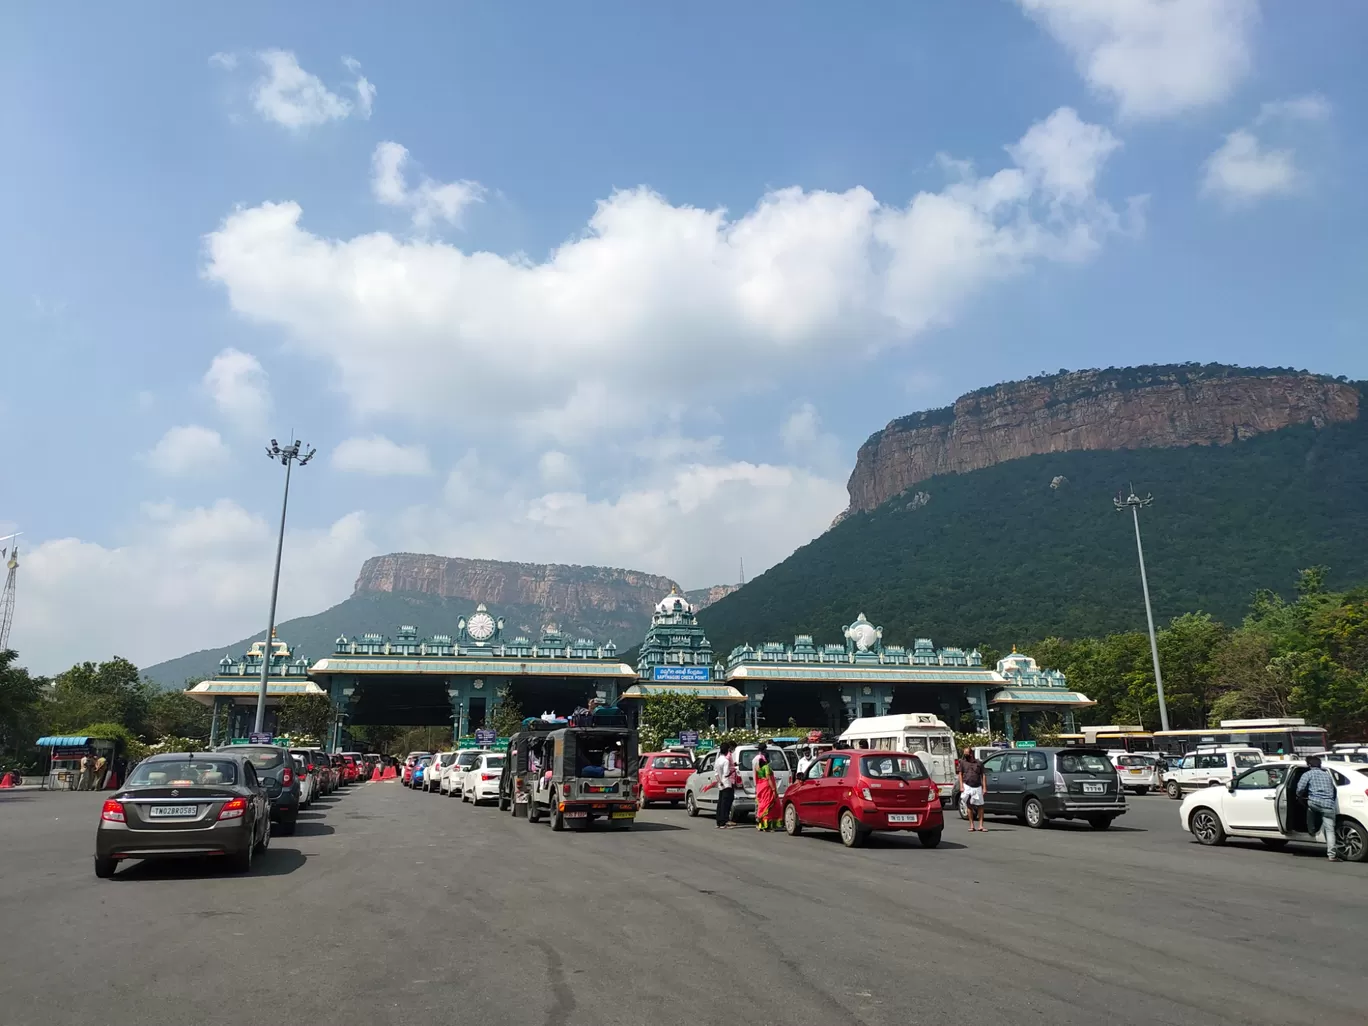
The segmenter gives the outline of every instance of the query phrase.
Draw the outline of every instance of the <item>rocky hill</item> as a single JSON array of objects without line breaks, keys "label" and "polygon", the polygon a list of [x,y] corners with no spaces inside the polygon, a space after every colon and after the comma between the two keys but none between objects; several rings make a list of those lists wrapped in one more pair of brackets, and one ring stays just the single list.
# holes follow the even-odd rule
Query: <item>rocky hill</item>
[{"label": "rocky hill", "polygon": [[860,449],[849,482],[850,512],[872,510],[916,484],[939,474],[972,472],[1013,459],[1049,453],[1223,445],[1303,423],[1318,427],[1357,420],[1360,408],[1361,390],[1346,381],[1285,369],[1249,369],[1215,365],[1180,365],[1066,372],[980,389],[961,397],[952,406],[901,417],[870,437]]},{"label": "rocky hill", "polygon": [[[631,650],[644,636],[654,605],[678,585],[669,578],[628,569],[568,565],[516,563],[411,553],[394,553],[365,560],[350,598],[318,614],[281,623],[277,632],[296,652],[315,660],[331,652],[336,636],[376,632],[390,636],[400,624],[411,624],[423,635],[454,632],[457,619],[482,603],[506,619],[508,632],[535,636],[545,624],[553,623],[570,636],[615,641],[621,651]],[[254,638],[248,638],[148,667],[143,673],[168,687],[213,674],[224,655],[239,655]],[[721,585],[685,593],[701,609],[734,590],[736,586]]]}]

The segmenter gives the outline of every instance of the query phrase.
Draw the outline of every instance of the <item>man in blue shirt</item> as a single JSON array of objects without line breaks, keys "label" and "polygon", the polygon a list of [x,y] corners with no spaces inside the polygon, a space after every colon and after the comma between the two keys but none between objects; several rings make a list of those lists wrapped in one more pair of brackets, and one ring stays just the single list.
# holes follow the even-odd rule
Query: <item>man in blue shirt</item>
[{"label": "man in blue shirt", "polygon": [[1307,802],[1307,830],[1314,838],[1325,832],[1327,847],[1327,856],[1330,861],[1339,861],[1336,831],[1337,801],[1337,787],[1333,775],[1321,765],[1320,757],[1312,755],[1307,758],[1308,769],[1297,784],[1297,797]]}]

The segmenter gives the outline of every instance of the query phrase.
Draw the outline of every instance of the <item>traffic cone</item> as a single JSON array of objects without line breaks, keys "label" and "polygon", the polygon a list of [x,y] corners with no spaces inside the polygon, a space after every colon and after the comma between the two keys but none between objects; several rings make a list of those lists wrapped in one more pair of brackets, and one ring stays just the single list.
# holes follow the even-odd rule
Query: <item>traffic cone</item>
[{"label": "traffic cone", "polygon": [[381,779],[388,780],[396,779],[397,775],[395,767],[391,765],[387,765],[384,769]]},{"label": "traffic cone", "polygon": [[371,782],[379,782],[382,778],[382,772],[378,764],[373,769],[371,780]]},{"label": "traffic cone", "polygon": [[0,789],[6,789],[13,788],[17,786],[13,778],[13,773],[8,771],[0,779]]}]

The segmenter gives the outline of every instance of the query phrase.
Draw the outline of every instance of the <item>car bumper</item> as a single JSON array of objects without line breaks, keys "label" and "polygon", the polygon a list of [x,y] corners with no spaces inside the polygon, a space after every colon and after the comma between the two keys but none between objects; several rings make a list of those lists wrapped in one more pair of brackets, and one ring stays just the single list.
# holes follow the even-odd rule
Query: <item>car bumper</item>
[{"label": "car bumper", "polygon": [[282,792],[282,794],[271,799],[270,804],[270,814],[273,821],[294,816],[299,812],[300,797],[298,793]]},{"label": "car bumper", "polygon": [[95,853],[97,857],[128,858],[169,858],[235,854],[244,851],[252,842],[252,831],[244,820],[185,830],[132,830],[124,824],[103,823],[97,831]]},{"label": "car bumper", "polygon": [[1124,814],[1127,810],[1126,802],[1119,800],[1095,801],[1083,801],[1055,796],[1042,799],[1042,805],[1047,816],[1058,817],[1075,816],[1083,816],[1091,814],[1102,814],[1115,815]]},{"label": "car bumper", "polygon": [[567,819],[573,822],[602,818],[612,818],[627,820],[635,817],[637,809],[636,803],[632,801],[576,801],[562,802],[558,807]]},{"label": "car bumper", "polygon": [[[900,809],[881,809],[870,806],[857,806],[852,809],[860,823],[870,830],[883,831],[921,831],[941,829],[944,825],[944,817],[940,804],[934,806]],[[890,822],[889,815],[915,815],[917,818],[915,823],[901,822]]]},{"label": "car bumper", "polygon": [[642,797],[644,801],[653,802],[681,802],[685,796],[685,789],[683,785],[675,787],[664,786],[642,787]]}]

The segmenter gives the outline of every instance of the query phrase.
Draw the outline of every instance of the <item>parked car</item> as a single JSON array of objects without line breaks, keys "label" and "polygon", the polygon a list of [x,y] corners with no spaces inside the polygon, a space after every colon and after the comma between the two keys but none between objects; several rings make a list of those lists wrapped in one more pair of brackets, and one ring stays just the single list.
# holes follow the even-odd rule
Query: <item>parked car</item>
[{"label": "parked car", "polygon": [[346,780],[345,776],[346,766],[345,762],[340,753],[332,753],[329,757],[331,767],[333,772],[335,787],[339,790],[346,784]]},{"label": "parked car", "polygon": [[146,758],[135,767],[121,788],[103,803],[95,842],[94,870],[97,877],[111,878],[122,860],[202,856],[225,856],[236,871],[250,871],[253,855],[268,848],[271,833],[269,800],[246,753],[235,750],[227,752],[158,754]]},{"label": "parked car", "polygon": [[429,752],[414,751],[409,753],[405,759],[401,776],[401,781],[404,786],[412,786],[412,782],[413,772],[420,758],[430,756]]},{"label": "parked car", "polygon": [[1161,785],[1161,776],[1159,768],[1159,760],[1154,755],[1119,752],[1112,755],[1123,789],[1144,796]]},{"label": "parked car", "polygon": [[[1306,804],[1296,797],[1296,786],[1307,769],[1304,762],[1276,761],[1241,771],[1229,785],[1198,789],[1186,797],[1180,808],[1180,822],[1203,846],[1223,845],[1229,837],[1257,838],[1270,848],[1282,849],[1290,842],[1324,844],[1307,833]],[[1350,861],[1368,861],[1368,766],[1343,763],[1324,765],[1336,780],[1338,804],[1336,831],[1342,856]]]},{"label": "parked car", "polygon": [[694,772],[694,762],[690,755],[671,752],[652,752],[639,756],[640,807],[644,809],[654,802],[667,802],[673,807],[678,807],[683,800],[688,777]]},{"label": "parked car", "polygon": [[834,750],[821,754],[802,777],[789,785],[782,801],[784,829],[791,836],[797,836],[807,827],[838,830],[846,847],[861,847],[873,831],[915,831],[923,847],[934,848],[941,842],[944,824],[939,788],[917,755],[892,751]]},{"label": "parked car", "polygon": [[[684,799],[689,816],[697,816],[702,812],[715,812],[717,804],[718,789],[715,768],[717,752],[710,752],[699,761],[698,768],[686,779]],[[733,817],[738,820],[744,816],[754,814],[755,806],[753,761],[757,750],[756,745],[739,745],[733,753],[742,779],[742,789],[734,796]],[[791,778],[791,772],[782,749],[766,748],[780,798],[784,795]]]},{"label": "parked car", "polygon": [[314,773],[316,777],[316,796],[321,797],[329,794],[333,791],[331,766],[329,756],[320,749],[314,748],[292,750],[304,753],[308,763],[312,764]]},{"label": "parked car", "polygon": [[424,790],[429,793],[440,793],[445,771],[456,760],[457,754],[454,750],[434,754],[427,770],[424,775]]},{"label": "parked car", "polygon": [[290,750],[290,757],[294,763],[296,773],[300,786],[300,800],[299,805],[301,809],[307,808],[311,803],[317,790],[317,777],[312,764],[308,758],[307,753],[295,750]]},{"label": "parked car", "polygon": [[1338,744],[1320,754],[1323,761],[1360,764],[1368,765],[1368,745],[1347,744]]},{"label": "parked car", "polygon": [[442,782],[440,790],[450,796],[461,796],[463,792],[464,780],[466,772],[479,761],[480,756],[485,753],[479,749],[467,749],[457,753],[456,757],[451,764],[444,768]]},{"label": "parked car", "polygon": [[351,751],[342,753],[344,760],[352,766],[352,775],[349,783],[365,782],[370,778],[366,767],[363,754],[359,752]]},{"label": "parked car", "polygon": [[270,818],[278,825],[278,832],[283,835],[294,834],[298,815],[300,799],[300,784],[290,752],[284,747],[272,745],[232,745],[216,750],[220,753],[227,751],[244,755],[253,766],[260,785],[265,790],[270,801]]},{"label": "parked car", "polygon": [[1199,788],[1228,785],[1238,772],[1259,766],[1267,759],[1260,749],[1241,746],[1219,746],[1186,753],[1176,765],[1172,763],[1164,773],[1164,788],[1169,797],[1176,800],[1180,799],[1184,792]]},{"label": "parked car", "polygon": [[460,788],[460,794],[463,802],[468,801],[477,806],[486,801],[497,801],[499,797],[499,784],[506,758],[502,752],[479,752],[474,760],[464,773]]},{"label": "parked car", "polygon": [[1105,750],[1099,747],[1072,746],[1064,748],[1044,747],[997,752],[983,762],[986,778],[984,814],[1010,814],[1029,827],[1040,828],[1057,819],[1069,820],[1082,819],[1095,829],[1108,829],[1115,819],[1127,811],[1125,796],[1117,773]]},{"label": "parked car", "polygon": [[422,789],[426,776],[426,771],[434,757],[430,755],[425,755],[419,759],[413,768],[410,786],[414,789]]}]

